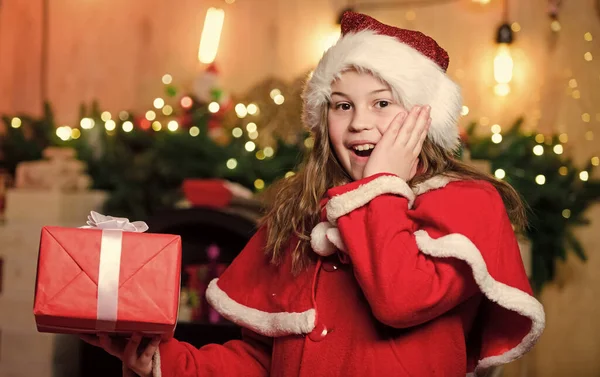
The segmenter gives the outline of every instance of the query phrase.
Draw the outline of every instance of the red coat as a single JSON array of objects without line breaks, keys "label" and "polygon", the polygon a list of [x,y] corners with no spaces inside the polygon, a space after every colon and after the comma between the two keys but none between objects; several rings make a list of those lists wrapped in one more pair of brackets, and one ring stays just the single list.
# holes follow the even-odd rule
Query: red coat
[{"label": "red coat", "polygon": [[264,253],[266,230],[261,228],[219,280],[212,281],[207,291],[209,302],[224,316],[244,327],[244,339],[197,349],[190,345],[173,340],[161,344],[155,358],[154,376],[166,377],[255,376],[315,377],[320,376],[404,376],[411,377],[436,376],[459,377],[512,361],[527,352],[535,343],[543,331],[545,318],[541,304],[533,298],[515,236],[501,198],[492,185],[481,181],[450,181],[446,178],[436,177],[412,189],[400,178],[390,175],[378,175],[329,190],[322,221],[312,232],[311,243],[315,252],[325,256],[298,276],[291,275],[289,254],[281,266],[272,266]]}]

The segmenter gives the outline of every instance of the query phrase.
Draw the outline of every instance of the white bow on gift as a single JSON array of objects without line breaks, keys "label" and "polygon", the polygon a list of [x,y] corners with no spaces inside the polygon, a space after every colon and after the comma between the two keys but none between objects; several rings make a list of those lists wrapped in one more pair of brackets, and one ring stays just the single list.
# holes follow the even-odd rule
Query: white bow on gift
[{"label": "white bow on gift", "polygon": [[99,331],[115,331],[118,311],[119,293],[119,279],[122,249],[122,243],[124,232],[129,232],[142,233],[149,229],[148,225],[142,221],[131,222],[126,218],[122,218],[103,215],[91,210],[86,226],[80,227],[87,229],[98,229],[102,231],[100,251],[98,277],[97,286],[98,286],[97,297],[97,318],[96,329]]},{"label": "white bow on gift", "polygon": [[141,221],[130,222],[129,219],[125,218],[115,217],[103,215],[92,210],[88,217],[87,226],[83,226],[82,228],[95,228],[105,230],[121,230],[131,232],[139,232],[139,233],[147,231],[149,228],[145,222]]}]

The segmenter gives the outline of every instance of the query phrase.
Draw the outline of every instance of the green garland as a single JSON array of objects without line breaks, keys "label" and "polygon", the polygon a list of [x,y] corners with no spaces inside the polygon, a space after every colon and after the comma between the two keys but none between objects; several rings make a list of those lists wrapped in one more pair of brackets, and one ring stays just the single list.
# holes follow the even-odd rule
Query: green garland
[{"label": "green garland", "polygon": [[[245,136],[231,139],[228,143],[217,142],[209,134],[208,122],[212,116],[201,103],[189,112],[191,124],[199,128],[198,136],[192,136],[184,127],[174,132],[146,130],[136,127],[130,132],[123,131],[122,124],[139,118],[132,114],[124,119],[115,119],[116,129],[109,133],[105,132],[98,107],[94,105],[88,109],[82,105],[80,119],[91,118],[96,126],[91,129],[82,129],[80,138],[63,141],[56,134],[56,125],[50,105],[46,104],[43,116],[35,118],[26,115],[6,116],[2,118],[8,132],[0,141],[1,167],[14,174],[18,162],[41,159],[43,149],[49,146],[62,146],[75,148],[79,159],[88,164],[88,174],[92,177],[94,189],[105,190],[111,193],[103,211],[112,215],[140,219],[145,219],[161,208],[172,208],[182,198],[181,185],[185,178],[221,178],[236,182],[252,190],[257,190],[256,181],[263,180],[265,187],[294,169],[302,159],[302,144],[288,144],[279,139],[273,147],[274,155],[260,160],[256,156],[256,151],[247,152],[244,145],[250,140]],[[19,128],[10,127],[15,116],[22,121]],[[227,161],[234,158],[238,165],[232,169],[228,168]],[[304,133],[298,137],[304,141]]]},{"label": "green garland", "polygon": [[[555,275],[555,264],[557,259],[565,261],[569,250],[573,251],[581,260],[586,261],[586,255],[582,246],[573,233],[575,227],[590,224],[585,215],[586,210],[600,199],[600,180],[590,178],[595,166],[590,162],[583,168],[577,167],[567,155],[554,153],[554,146],[561,145],[558,135],[546,135],[542,143],[536,142],[536,135],[525,134],[521,129],[522,119],[519,119],[508,131],[502,134],[502,142],[494,143],[489,136],[478,137],[474,134],[478,124],[472,123],[467,130],[467,143],[473,159],[490,160],[492,173],[501,168],[505,173],[504,180],[511,184],[522,197],[529,207],[529,224],[525,231],[525,236],[530,240],[532,248],[532,284],[536,292],[540,292],[545,283],[553,280]],[[540,156],[532,152],[537,145],[537,152],[544,151]]]}]

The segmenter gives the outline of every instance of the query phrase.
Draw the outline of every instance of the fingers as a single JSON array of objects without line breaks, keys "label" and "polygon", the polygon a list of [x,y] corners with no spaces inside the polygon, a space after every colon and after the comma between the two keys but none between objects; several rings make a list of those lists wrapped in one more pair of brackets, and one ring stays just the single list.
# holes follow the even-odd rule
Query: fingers
[{"label": "fingers", "polygon": [[99,341],[102,348],[110,354],[122,360],[123,360],[123,356],[125,345],[126,340],[122,338],[116,337],[111,337],[107,334],[98,334]]},{"label": "fingers", "polygon": [[416,145],[416,146],[419,150],[419,152],[428,134],[429,130],[431,126],[432,120],[430,117],[426,124],[423,128],[421,132],[421,134]]},{"label": "fingers", "polygon": [[153,357],[160,343],[161,338],[157,336],[152,339],[140,356],[138,362],[142,365],[151,365]]},{"label": "fingers", "polygon": [[128,365],[134,365],[137,359],[137,351],[143,337],[139,334],[133,334],[131,338],[127,343],[124,350],[123,355],[123,362]]},{"label": "fingers", "polygon": [[419,142],[426,131],[429,123],[430,117],[430,106],[426,106],[421,109],[412,129],[409,137],[406,144],[406,148],[414,150],[419,149],[420,152],[420,146]]},{"label": "fingers", "polygon": [[97,336],[85,334],[79,335],[82,340],[92,345],[100,347],[110,354],[122,360],[126,370],[130,369],[138,375],[145,376],[152,372],[152,361],[155,353],[159,346],[161,340],[160,336],[154,336],[140,353],[140,345],[142,345],[142,335],[135,333],[125,344],[125,339],[121,338],[112,338],[106,334],[98,334]]},{"label": "fingers", "polygon": [[384,133],[382,137],[382,141],[387,141],[393,143],[397,136],[407,116],[408,115],[406,111],[400,111],[394,118],[391,122],[387,129]]},{"label": "fingers", "polygon": [[98,337],[94,335],[82,334],[84,335],[80,335],[80,339],[89,344],[98,347],[102,347],[100,343],[100,341]]},{"label": "fingers", "polygon": [[121,358],[121,355],[117,348],[110,337],[106,334],[98,334],[98,336],[100,347],[102,347],[105,351],[114,356]]},{"label": "fingers", "polygon": [[418,119],[420,114],[422,110],[422,106],[417,105],[413,107],[408,115],[405,120],[397,136],[396,141],[396,145],[406,145],[409,141]]},{"label": "fingers", "polygon": [[134,334],[125,347],[122,358],[124,365],[138,373],[138,374],[145,375],[152,369],[152,360],[160,342],[160,336],[154,337],[140,353],[140,346],[142,343],[142,334]]}]

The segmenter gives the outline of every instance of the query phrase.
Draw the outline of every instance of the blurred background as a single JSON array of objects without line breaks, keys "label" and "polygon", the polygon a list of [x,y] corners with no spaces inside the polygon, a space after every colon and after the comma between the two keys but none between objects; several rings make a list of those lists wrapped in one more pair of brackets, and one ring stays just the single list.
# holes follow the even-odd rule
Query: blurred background
[{"label": "blurred background", "polygon": [[37,333],[31,310],[41,225],[83,226],[90,209],[148,222],[152,231],[183,235],[183,280],[177,337],[199,345],[239,337],[239,329],[212,312],[202,296],[206,283],[228,265],[251,235],[263,207],[260,195],[274,180],[292,176],[312,140],[300,123],[301,89],[324,51],[339,38],[339,17],[346,8],[365,13],[387,24],[421,31],[433,37],[450,55],[449,75],[463,87],[464,104],[460,124],[463,145],[459,157],[513,185],[530,205],[530,225],[520,236],[524,263],[548,317],[546,331],[531,354],[493,373],[507,377],[600,377],[600,281],[600,218],[598,173],[600,141],[600,0],[217,0],[168,2],[163,0],[0,0],[0,335],[0,376],[108,376],[120,367],[111,358],[81,343],[78,338]]}]

